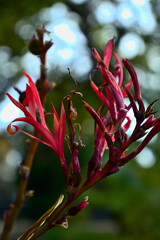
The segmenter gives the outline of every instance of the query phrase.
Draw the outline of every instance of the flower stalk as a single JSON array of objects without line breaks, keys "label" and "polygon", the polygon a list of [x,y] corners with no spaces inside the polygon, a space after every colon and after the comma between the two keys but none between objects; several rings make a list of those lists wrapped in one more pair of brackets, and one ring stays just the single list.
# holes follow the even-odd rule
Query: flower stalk
[{"label": "flower stalk", "polygon": [[[43,214],[41,218],[22,235],[18,240],[37,239],[47,231],[57,226],[67,228],[68,224],[68,218],[73,217],[84,209],[88,204],[88,197],[84,198],[78,205],[71,206],[82,194],[102,180],[119,171],[121,167],[130,161],[140,153],[156,134],[160,132],[160,117],[156,119],[154,117],[155,112],[153,107],[157,100],[153,101],[145,110],[137,74],[132,64],[126,59],[121,60],[131,77],[130,81],[123,87],[123,69],[122,64],[119,58],[113,51],[114,41],[115,37],[108,41],[105,48],[102,60],[96,49],[92,49],[92,53],[98,62],[98,67],[102,74],[103,78],[103,82],[99,87],[92,81],[90,73],[90,79],[91,85],[95,93],[102,103],[96,112],[87,102],[83,101],[84,106],[95,122],[94,135],[94,147],[92,156],[88,163],[88,167],[86,173],[86,179],[81,185],[81,171],[79,159],[79,151],[81,146],[84,146],[80,137],[78,142],[76,136],[75,125],[81,126],[74,122],[77,118],[77,111],[74,107],[73,102],[73,97],[77,94],[83,95],[77,91],[77,84],[69,69],[69,75],[75,82],[76,90],[71,91],[65,98],[68,102],[67,114],[65,110],[62,102],[61,107],[60,117],[58,117],[57,112],[52,104],[52,113],[47,113],[53,115],[53,122],[54,136],[49,130],[46,124],[43,109],[48,89],[48,80],[46,80],[45,61],[45,54],[51,43],[43,43],[43,39],[44,29],[37,29],[37,34],[38,38],[34,38],[34,44],[38,44],[35,52],[37,55],[39,45],[42,50],[40,57],[41,61],[41,79],[42,83],[39,97],[37,89],[31,78],[28,74],[24,73],[28,79],[29,83],[26,88],[26,95],[22,103],[15,100],[12,96],[8,95],[11,101],[24,113],[25,117],[16,119],[11,122],[7,129],[9,134],[14,134],[19,130],[18,126],[14,125],[17,121],[25,122],[31,125],[35,128],[35,136],[20,130],[21,132],[31,137],[33,142],[30,146],[29,152],[25,163],[21,168],[21,173],[22,179],[15,204],[11,210],[10,216],[6,218],[5,230],[4,233],[8,231],[7,227],[13,224],[25,200],[25,193],[29,175],[34,155],[39,141],[53,149],[58,157],[65,177],[67,197],[66,201],[60,206],[61,199],[57,201],[59,208],[55,211],[57,204]],[[70,160],[67,164],[63,148],[65,135],[66,121],[68,128],[68,135],[70,155]],[[132,120],[129,114],[129,109],[133,109],[136,125],[130,137],[127,132],[130,126]],[[131,144],[144,136],[145,136],[141,143],[128,155],[127,151]],[[109,67],[112,55],[116,61],[112,73]],[[105,151],[108,151],[108,161],[103,164],[103,158]],[[128,98],[130,102],[126,107],[124,98]],[[40,118],[38,119],[36,113],[37,106]],[[133,84],[133,95],[130,90]],[[0,240],[8,240],[6,236]]]}]

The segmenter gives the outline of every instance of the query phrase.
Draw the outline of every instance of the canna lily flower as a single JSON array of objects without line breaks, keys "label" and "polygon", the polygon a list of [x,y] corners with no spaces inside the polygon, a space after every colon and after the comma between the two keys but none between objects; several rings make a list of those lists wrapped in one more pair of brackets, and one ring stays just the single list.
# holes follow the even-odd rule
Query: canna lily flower
[{"label": "canna lily flower", "polygon": [[[61,107],[60,119],[59,119],[56,111],[53,105],[52,106],[53,123],[54,131],[54,137],[48,128],[45,121],[45,116],[43,110],[43,109],[39,95],[36,87],[30,76],[26,73],[24,71],[24,74],[28,79],[29,84],[26,85],[26,97],[23,102],[22,104],[13,98],[10,94],[6,94],[13,103],[24,113],[25,117],[23,117],[17,118],[10,123],[7,128],[7,132],[10,134],[14,134],[18,131],[20,131],[25,134],[32,138],[33,138],[52,148],[56,153],[59,158],[60,162],[61,165],[65,176],[67,176],[68,172],[68,167],[65,160],[63,149],[63,145],[65,133],[66,120],[65,119],[65,112],[64,107],[62,102]],[[19,129],[20,128],[16,125],[11,125],[16,122],[23,122],[27,123],[31,125],[36,129],[39,134],[43,139],[43,140]]]}]

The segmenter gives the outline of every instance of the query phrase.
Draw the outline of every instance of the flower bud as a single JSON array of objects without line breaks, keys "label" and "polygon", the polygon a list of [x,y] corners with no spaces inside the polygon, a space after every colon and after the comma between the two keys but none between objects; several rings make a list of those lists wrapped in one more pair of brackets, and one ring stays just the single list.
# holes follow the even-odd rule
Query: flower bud
[{"label": "flower bud", "polygon": [[36,38],[36,37],[34,34],[33,36],[28,43],[28,48],[30,52],[34,55],[40,55],[41,53],[41,47],[40,40]]},{"label": "flower bud", "polygon": [[77,205],[70,208],[67,213],[67,217],[74,216],[76,215],[86,207],[89,203],[87,202],[88,200],[88,196],[86,197]]}]

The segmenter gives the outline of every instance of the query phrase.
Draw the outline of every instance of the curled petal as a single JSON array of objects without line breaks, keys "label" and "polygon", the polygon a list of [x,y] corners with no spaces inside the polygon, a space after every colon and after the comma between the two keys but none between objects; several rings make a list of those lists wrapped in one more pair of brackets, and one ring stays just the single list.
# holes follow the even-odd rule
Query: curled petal
[{"label": "curled petal", "polygon": [[[51,147],[58,155],[57,144],[53,136],[48,130],[49,129],[46,129],[38,122],[33,119],[34,118],[28,117],[20,117],[22,118],[18,118],[12,121],[12,123],[15,122],[19,121],[21,122],[25,122],[33,126],[39,133],[43,138]],[[9,129],[11,128],[8,125]],[[14,134],[13,132],[12,134]]]},{"label": "curled petal", "polygon": [[11,135],[12,135],[19,131],[19,127],[15,125],[13,125],[13,128],[14,126],[15,130],[12,129],[12,122],[8,125],[7,130],[7,132]]}]

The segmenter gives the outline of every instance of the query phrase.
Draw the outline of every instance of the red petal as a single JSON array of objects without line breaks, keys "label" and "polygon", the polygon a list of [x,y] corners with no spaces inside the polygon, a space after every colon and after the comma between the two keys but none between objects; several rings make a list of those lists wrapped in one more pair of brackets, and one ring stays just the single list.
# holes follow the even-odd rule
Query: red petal
[{"label": "red petal", "polygon": [[86,109],[91,115],[100,128],[103,133],[107,132],[106,131],[105,125],[104,125],[102,120],[93,108],[88,104],[84,101],[83,100],[84,106]]},{"label": "red petal", "polygon": [[[50,145],[53,150],[58,154],[57,145],[57,144],[54,137],[53,136],[49,131],[48,129],[44,128],[44,126],[43,126],[38,122],[33,119],[34,118],[28,117],[21,117],[23,118],[18,118],[12,121],[10,125],[14,122],[19,122],[17,121],[24,122],[25,122],[31,125],[36,129],[46,142],[46,143]],[[9,125],[8,127],[10,128]]]},{"label": "red petal", "polygon": [[101,58],[100,56],[95,48],[92,48],[92,52],[94,56],[98,62],[103,60]]},{"label": "red petal", "polygon": [[55,138],[58,139],[59,137],[59,119],[56,111],[53,105],[52,104],[53,116],[53,125]]},{"label": "red petal", "polygon": [[107,107],[108,109],[109,107],[109,103],[107,99],[104,95],[99,89],[93,81],[89,81],[91,82],[91,85],[94,91],[101,100]]},{"label": "red petal", "polygon": [[106,95],[109,103],[109,107],[110,105],[109,110],[110,112],[113,120],[117,119],[117,112],[116,108],[115,103],[110,93],[110,89],[106,86],[105,87]]},{"label": "red petal", "polygon": [[64,106],[62,101],[61,106],[60,120],[59,129],[59,147],[60,151],[63,151],[63,143],[65,134],[66,120],[65,115],[65,111]]},{"label": "red petal", "polygon": [[122,64],[118,56],[113,52],[113,54],[116,60],[118,65],[119,65],[120,70],[120,74],[119,81],[118,85],[121,86],[123,81],[123,69]]},{"label": "red petal", "polygon": [[127,131],[129,129],[131,122],[130,118],[127,116],[126,117],[127,121],[123,127],[124,131]]},{"label": "red petal", "polygon": [[[129,82],[125,85],[125,89],[131,90],[130,89],[133,83],[132,81],[132,77]],[[126,91],[122,88],[121,90],[123,95],[123,98],[126,98],[127,96],[127,95]]]},{"label": "red petal", "polygon": [[104,62],[107,67],[107,69],[108,69],[110,61],[112,55],[113,45],[115,37],[115,36],[107,42],[104,52]]},{"label": "red petal", "polygon": [[18,130],[19,132],[19,127],[15,125],[12,126],[16,129],[14,130],[13,131],[11,124],[13,123],[10,123],[7,128],[7,132],[11,135],[15,134]]},{"label": "red petal", "polygon": [[28,105],[29,111],[34,119],[37,120],[36,117],[35,108],[35,104],[33,96],[32,91],[29,85],[27,83],[26,92],[26,96]]},{"label": "red petal", "polygon": [[143,141],[141,142],[135,150],[136,151],[134,151],[125,157],[121,159],[121,166],[126,164],[129,161],[139,154],[144,148],[151,140],[159,131],[160,133],[160,126],[159,124],[155,126],[151,129],[151,130],[147,135]]},{"label": "red petal", "polygon": [[23,72],[24,74],[28,79],[33,95],[39,111],[41,119],[42,125],[47,128],[45,121],[43,110],[43,109],[39,95],[36,87],[33,81],[29,75],[25,72]]},{"label": "red petal", "polygon": [[129,61],[130,60],[124,59],[122,59],[122,61],[124,64],[124,65],[130,74],[131,77],[133,82],[134,89],[136,100],[140,99],[139,100],[142,98],[141,93],[141,92],[137,76],[136,72],[133,66]]},{"label": "red petal", "polygon": [[28,133],[24,131],[20,130],[19,131],[28,136],[46,145],[52,148],[52,146],[46,142]]}]

